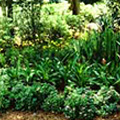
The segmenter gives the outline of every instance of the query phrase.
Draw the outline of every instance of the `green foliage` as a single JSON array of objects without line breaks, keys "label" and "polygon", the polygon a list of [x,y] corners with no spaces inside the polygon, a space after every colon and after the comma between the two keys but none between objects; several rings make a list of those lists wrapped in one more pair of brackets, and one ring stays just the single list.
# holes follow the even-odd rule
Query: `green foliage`
[{"label": "green foliage", "polygon": [[107,6],[108,6],[110,10],[109,9],[110,13],[109,14],[111,15],[114,27],[119,28],[120,22],[120,1],[118,0],[106,0],[105,2]]},{"label": "green foliage", "polygon": [[18,110],[32,110],[34,111],[40,109],[42,104],[46,98],[50,95],[51,92],[55,92],[56,91],[54,87],[50,85],[45,83],[43,84],[37,84],[39,83],[34,84],[31,86],[26,86],[21,83],[18,83],[17,85],[13,87],[11,91],[10,98],[11,99],[13,100],[13,104],[15,104],[15,109]]},{"label": "green foliage", "polygon": [[105,31],[104,31],[100,33],[96,33],[96,32],[92,34],[89,33],[88,39],[86,40],[83,39],[82,41],[80,38],[80,41],[74,41],[72,44],[73,49],[79,54],[81,58],[80,57],[81,61],[83,58],[89,60],[95,60],[93,59],[102,60],[100,59],[104,58],[108,61],[113,60],[117,62],[119,61],[119,33],[115,33],[112,29],[108,28],[106,28]]},{"label": "green foliage", "polygon": [[70,81],[74,82],[77,86],[82,87],[87,86],[85,85],[90,84],[90,80],[91,68],[93,66],[85,64],[81,64],[77,63],[77,58],[75,62],[75,59],[72,63],[71,68],[68,69],[70,69],[70,73],[69,77]]},{"label": "green foliage", "polygon": [[68,118],[73,119],[78,118],[76,119],[81,119],[92,120],[94,118],[96,111],[96,109],[94,105],[94,100],[92,95],[93,93],[88,89],[82,88],[78,89],[80,88],[76,88],[71,94],[69,94],[65,101],[65,108],[64,113]]},{"label": "green foliage", "polygon": [[84,25],[83,24],[82,19],[84,22],[84,19],[79,15],[75,16],[77,15],[67,15],[66,17],[66,21],[67,23],[70,27],[70,29],[73,29],[77,31],[77,30],[81,31],[82,30]]},{"label": "green foliage", "polygon": [[[14,20],[15,18],[16,28],[17,26],[16,34],[21,37],[22,41],[26,40],[30,41],[34,41],[36,38],[36,36],[39,36],[39,31],[38,31],[40,26],[39,26],[40,16],[41,4],[35,5],[37,4],[29,3],[31,4],[27,3],[23,3],[23,4],[19,6],[15,6],[17,10],[16,9],[17,14],[16,12],[15,16]],[[22,18],[21,16],[22,13]]]},{"label": "green foliage", "polygon": [[[33,110],[31,111],[41,110],[59,113],[64,113],[69,119],[81,119],[92,120],[96,115],[107,116],[118,110],[117,106],[120,100],[120,95],[115,90],[115,89],[120,93],[120,66],[119,62],[120,58],[120,33],[115,28],[115,20],[118,20],[119,14],[114,17],[112,12],[108,13],[104,3],[94,4],[94,6],[81,3],[80,15],[72,15],[68,9],[69,5],[61,3],[59,4],[47,4],[43,5],[42,1],[34,0],[27,1],[17,0],[13,6],[13,19],[5,18],[6,17],[0,19],[0,68],[0,112],[9,108],[17,110]],[[95,31],[91,28],[86,28],[89,22],[99,26],[101,30]],[[113,9],[119,9],[114,8],[117,3],[118,7],[118,2],[114,1]],[[94,23],[95,21],[100,24]],[[114,86],[115,88],[111,87],[109,86]],[[11,33],[14,32],[14,35]]]},{"label": "green foliage", "polygon": [[0,54],[0,66],[5,66],[6,60],[5,56],[2,54]]},{"label": "green foliage", "polygon": [[12,48],[6,49],[5,54],[6,58],[6,62],[10,65],[14,66],[18,63],[17,62],[19,55],[19,50],[14,47]]},{"label": "green foliage", "polygon": [[8,98],[9,93],[7,85],[1,80],[0,81],[0,111],[3,111],[9,108],[10,104],[10,100]]},{"label": "green foliage", "polygon": [[56,92],[52,92],[45,100],[42,106],[42,109],[45,111],[49,111],[57,113],[62,112],[63,112],[64,103],[64,99],[63,95],[60,95]]},{"label": "green foliage", "polygon": [[64,114],[69,118],[73,119],[77,118],[82,119],[88,119],[86,120],[92,119],[97,115],[102,116],[104,117],[114,113],[113,112],[119,111],[117,105],[120,99],[120,96],[111,85],[111,87],[102,86],[97,92],[89,89],[87,88],[76,88],[72,86],[67,86],[65,90],[65,97],[67,94],[67,97],[65,101],[65,107]]},{"label": "green foliage", "polygon": [[[22,8],[18,7],[18,9],[15,15],[17,30],[16,29],[16,34],[21,37],[22,41],[28,41],[33,42],[37,41],[36,42],[47,44],[52,42],[49,41],[54,40],[62,41],[60,39],[61,38],[65,38],[65,39],[69,37],[70,36],[69,29],[68,30],[69,26],[66,23],[64,19],[60,14],[60,16],[56,15],[49,15],[51,16],[46,15],[47,13],[46,11],[43,16],[44,8],[42,12],[41,7],[40,5],[34,5],[32,11],[30,5],[26,7],[25,4]],[[50,8],[50,12],[52,12],[52,8]],[[49,12],[49,8],[47,8],[48,13]],[[21,16],[22,13],[22,18]]]},{"label": "green foliage", "polygon": [[12,27],[13,29],[13,23],[11,22],[12,20],[6,17],[1,17],[0,20],[0,43],[2,48],[8,47],[11,46],[12,42],[13,44],[13,37],[11,33]]},{"label": "green foliage", "polygon": [[117,107],[117,103],[118,103],[120,99],[120,95],[115,91],[113,87],[109,87],[109,88],[104,86],[102,87],[101,88],[97,93],[94,98],[95,100],[95,104],[96,104],[98,109],[97,114],[101,116],[106,116],[112,114],[112,113],[117,111],[118,110]]},{"label": "green foliage", "polygon": [[45,41],[50,40],[59,40],[61,38],[65,38],[65,39],[69,37],[70,35],[69,31],[69,27],[66,23],[64,19],[63,20],[62,16],[57,17],[59,16],[57,15],[53,15],[55,16],[46,16],[41,19],[41,24],[43,27],[41,31],[41,36],[44,41],[45,38]]}]

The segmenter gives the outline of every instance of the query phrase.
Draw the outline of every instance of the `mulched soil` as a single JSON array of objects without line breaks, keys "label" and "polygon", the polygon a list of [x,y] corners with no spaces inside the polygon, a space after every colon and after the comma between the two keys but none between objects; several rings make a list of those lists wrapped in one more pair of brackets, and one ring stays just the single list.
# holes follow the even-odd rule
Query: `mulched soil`
[{"label": "mulched soil", "polygon": [[66,119],[65,119],[64,115],[58,114],[48,113],[40,111],[36,113],[28,112],[20,112],[16,111],[12,112],[14,111],[10,111],[6,113],[0,115],[0,120],[68,120]]},{"label": "mulched soil", "polygon": [[[8,113],[0,114],[0,120],[68,120],[63,116],[65,115],[59,114],[48,113],[40,111],[36,113],[29,112],[25,112],[11,111],[6,112]],[[120,113],[117,113],[117,114],[110,116],[107,118],[97,118],[94,120],[120,120]]]}]

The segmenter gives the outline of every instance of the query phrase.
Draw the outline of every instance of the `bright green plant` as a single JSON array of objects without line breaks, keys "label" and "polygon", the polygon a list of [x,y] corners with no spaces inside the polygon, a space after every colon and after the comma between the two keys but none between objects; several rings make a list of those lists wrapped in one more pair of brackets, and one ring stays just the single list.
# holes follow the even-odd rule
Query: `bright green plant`
[{"label": "bright green plant", "polygon": [[94,100],[92,94],[93,94],[88,88],[88,90],[84,88],[77,88],[73,90],[74,91],[70,93],[72,94],[69,94],[65,101],[65,108],[64,113],[66,116],[67,117],[71,119],[81,119],[92,120],[94,117],[96,113],[96,109],[94,104]]},{"label": "bright green plant", "polygon": [[111,63],[106,63],[108,64],[104,65],[98,63],[94,63],[92,67],[91,75],[94,77],[92,77],[91,86],[94,86],[95,88],[95,85],[102,86],[104,85],[107,86],[113,85],[115,81],[115,79],[109,72],[110,67]]},{"label": "bright green plant", "polygon": [[69,62],[71,62],[67,68],[68,69],[70,70],[68,71],[70,75],[69,75],[68,79],[76,84],[77,86],[82,87],[87,86],[85,85],[90,84],[91,80],[90,82],[91,78],[90,77],[91,71],[91,67],[93,66],[87,63],[86,64],[84,63],[85,64],[80,64],[79,61],[78,57],[72,61]]},{"label": "bright green plant", "polygon": [[13,23],[12,23],[10,18],[5,17],[1,17],[0,20],[0,44],[1,44],[3,48],[10,46],[11,46],[11,45],[13,42],[13,37],[11,33],[11,31],[13,27]]},{"label": "bright green plant", "polygon": [[67,23],[70,27],[72,29],[76,31],[78,30],[81,31],[82,30],[84,25],[82,21],[82,17],[80,17],[80,15],[75,16],[77,15],[67,15],[65,18]]},{"label": "bright green plant", "polygon": [[31,86],[26,86],[21,83],[18,83],[17,85],[13,87],[11,91],[10,98],[11,99],[13,100],[13,103],[11,103],[15,105],[15,109],[18,110],[32,110],[34,111],[40,109],[42,104],[46,98],[50,95],[51,92],[55,92],[56,91],[54,87],[48,84],[44,83],[45,84],[40,84],[36,83]]},{"label": "bright green plant", "polygon": [[107,61],[108,62],[112,60],[115,60],[116,64],[119,60],[119,43],[120,39],[119,38],[120,34],[118,33],[116,33],[112,30],[114,29],[109,28],[105,28],[105,30],[104,31],[99,33],[95,32],[92,34],[89,33],[89,36],[87,40],[81,39],[79,40],[81,41],[73,41],[71,48],[79,55],[81,61],[86,60],[84,61],[88,60],[92,60],[97,59],[99,61],[101,61],[104,57]]},{"label": "bright green plant", "polygon": [[63,112],[64,103],[64,99],[63,95],[60,95],[56,92],[54,92],[50,94],[45,100],[42,106],[42,109],[45,111],[49,111],[57,113],[62,112]]},{"label": "bright green plant", "polygon": [[41,36],[43,40],[44,38],[47,43],[46,39],[47,41],[47,39],[50,40],[60,40],[58,39],[63,38],[67,39],[70,35],[69,31],[69,27],[66,23],[66,22],[62,16],[60,14],[58,18],[58,15],[51,15],[53,16],[49,15],[51,16],[44,16],[41,20],[41,26],[42,24],[43,28],[41,28],[41,34],[42,32]]},{"label": "bright green plant", "polygon": [[6,50],[5,54],[6,58],[6,63],[9,65],[16,66],[17,64],[18,59],[20,54],[19,55],[19,50],[14,47],[11,48],[11,47],[7,49]]},{"label": "bright green plant", "polygon": [[8,88],[4,82],[5,81],[0,80],[0,111],[4,111],[4,110],[9,108],[10,104],[10,100],[8,99],[9,93]]},{"label": "bright green plant", "polygon": [[[34,1],[21,1],[23,2],[18,5],[14,6],[15,9],[16,7],[15,11],[16,9],[16,13],[14,15],[14,19],[16,20],[14,20],[16,24],[17,30],[16,29],[16,33],[21,39],[21,45],[23,45],[23,41],[35,42],[39,35],[39,30],[38,28],[40,27],[39,23],[41,14],[40,13],[42,4],[41,1],[38,0]],[[21,16],[22,13],[22,18]]]},{"label": "bright green plant", "polygon": [[1,66],[5,66],[6,62],[6,58],[5,58],[4,54],[0,54],[0,64]]},{"label": "bright green plant", "polygon": [[113,113],[114,112],[116,112],[118,110],[117,105],[120,99],[120,95],[115,91],[113,87],[108,87],[105,86],[101,87],[101,88],[94,97],[96,106],[97,106],[98,111],[97,112],[98,115],[102,116],[106,116]]}]

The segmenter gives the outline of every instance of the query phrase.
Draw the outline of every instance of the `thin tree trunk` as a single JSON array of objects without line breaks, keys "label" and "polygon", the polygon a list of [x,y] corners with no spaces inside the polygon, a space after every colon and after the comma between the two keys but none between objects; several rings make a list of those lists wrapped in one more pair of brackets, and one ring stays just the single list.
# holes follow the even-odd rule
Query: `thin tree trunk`
[{"label": "thin tree trunk", "polygon": [[80,11],[80,5],[79,0],[70,0],[68,1],[72,4],[71,5],[70,7],[73,13],[73,15],[78,15]]},{"label": "thin tree trunk", "polygon": [[32,3],[31,5],[32,11],[31,9],[32,14],[31,18],[32,26],[33,32],[32,30],[32,35],[34,43],[35,43],[35,38],[36,40],[35,33],[35,23],[34,19],[35,19],[34,7],[34,3]]},{"label": "thin tree trunk", "polygon": [[13,1],[12,0],[8,0],[7,4],[8,8],[8,17],[14,18],[13,17],[13,9],[12,5]]},{"label": "thin tree trunk", "polygon": [[79,0],[72,0],[73,2],[73,15],[78,15],[80,10],[80,5]]},{"label": "thin tree trunk", "polygon": [[4,16],[6,16],[6,4],[5,0],[1,2],[2,14]]}]

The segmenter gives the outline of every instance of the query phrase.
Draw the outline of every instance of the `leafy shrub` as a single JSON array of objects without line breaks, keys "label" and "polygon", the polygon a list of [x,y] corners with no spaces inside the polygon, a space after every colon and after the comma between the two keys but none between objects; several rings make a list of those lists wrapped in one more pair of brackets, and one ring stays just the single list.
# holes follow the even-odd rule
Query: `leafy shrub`
[{"label": "leafy shrub", "polygon": [[[55,40],[61,38],[66,38],[70,36],[69,29],[67,28],[69,28],[64,19],[61,15],[54,15],[52,14],[52,10],[54,14],[54,9],[53,7],[49,7],[45,8],[42,9],[40,5],[34,5],[32,10],[31,11],[31,7],[29,4],[26,8],[26,5],[23,5],[23,8],[19,7],[17,13],[15,14],[16,20],[17,18],[16,25],[17,28],[16,33],[22,40],[23,43],[23,41],[36,42],[43,43],[45,44],[49,42],[49,38],[51,40]],[[48,14],[46,13],[51,14],[53,15],[47,15]],[[22,13],[22,18],[21,16]],[[50,13],[49,12],[50,10]]]},{"label": "leafy shrub", "polygon": [[9,108],[10,104],[10,100],[8,99],[9,93],[8,88],[5,83],[1,80],[0,81],[0,111],[3,111]]},{"label": "leafy shrub", "polygon": [[[36,51],[34,47],[30,47],[30,46],[29,47],[26,47],[21,50],[21,56],[24,56],[24,61],[26,59],[26,60],[29,60],[30,63],[33,63],[33,62],[35,59],[38,60],[38,58],[36,57],[37,56]],[[24,62],[25,62],[25,61]]]},{"label": "leafy shrub", "polygon": [[117,112],[117,108],[118,110],[117,105],[116,103],[110,103],[109,105],[105,105],[101,106],[101,109],[97,111],[98,115],[104,117],[109,116],[107,115],[111,115],[116,112]]},{"label": "leafy shrub", "polygon": [[52,62],[51,68],[52,70],[51,74],[50,79],[52,82],[56,87],[57,88],[60,90],[64,90],[64,88],[67,83],[67,79],[69,75],[68,75],[65,67],[61,61],[56,57]]},{"label": "leafy shrub", "polygon": [[5,58],[4,54],[1,53],[0,56],[0,66],[5,66],[6,60],[6,56]]},{"label": "leafy shrub", "polygon": [[18,110],[27,110],[25,109],[29,110],[33,107],[36,107],[34,106],[36,103],[36,98],[33,98],[33,92],[31,88],[32,87],[27,86],[26,88],[23,84],[20,84],[16,85],[13,89],[12,87],[12,91],[10,92],[12,92],[10,98],[11,96],[11,99],[15,100],[15,109]]},{"label": "leafy shrub", "polygon": [[[25,1],[23,2],[19,5],[14,6],[15,10],[16,10],[14,16],[16,27],[17,28],[16,31],[17,36],[19,36],[21,40],[21,44],[23,45],[23,41],[27,41],[32,42],[36,40],[37,39],[39,38],[36,36],[39,36],[39,29],[40,25],[39,27],[40,15],[41,5],[41,1]],[[37,3],[34,3],[35,2]]]},{"label": "leafy shrub", "polygon": [[13,27],[13,23],[11,22],[12,20],[11,19],[6,17],[2,17],[1,19],[0,17],[0,43],[4,49],[4,47],[7,47],[11,45],[13,41],[13,37],[11,31]]},{"label": "leafy shrub", "polygon": [[55,92],[56,91],[54,87],[50,85],[45,83],[43,84],[34,84],[31,86],[25,86],[21,83],[19,83],[14,87],[12,88],[10,97],[14,103],[15,105],[15,109],[18,110],[33,110],[33,111],[41,108],[41,106],[44,100],[49,96],[51,92]]},{"label": "leafy shrub", "polygon": [[[50,15],[64,15],[69,14],[68,11],[68,6],[70,5],[65,5],[65,7],[63,7],[64,3],[62,4],[47,4],[43,6],[42,5],[42,9],[41,12],[43,18],[45,16],[48,15],[46,16]],[[63,16],[63,17],[64,17],[65,16]]]},{"label": "leafy shrub", "polygon": [[63,112],[64,101],[64,97],[61,95],[60,95],[56,92],[52,92],[45,100],[42,106],[42,108],[44,111],[48,111],[57,112],[58,113],[59,112]]},{"label": "leafy shrub", "polygon": [[64,89],[64,86],[67,80],[68,73],[67,75],[66,70],[64,66],[60,60],[58,58],[54,57],[53,61],[51,57],[51,59],[48,57],[45,58],[42,58],[38,66],[38,64],[34,64],[36,65],[35,71],[34,69],[35,72],[33,73],[35,73],[33,79],[35,81],[39,81],[43,83],[45,82],[49,83],[53,85],[57,88],[60,89]]},{"label": "leafy shrub", "polygon": [[86,64],[88,63],[84,64],[79,64],[77,58],[75,62],[75,59],[73,62],[72,60],[71,67],[68,69],[70,69],[69,73],[70,71],[69,79],[73,82],[78,86],[80,87],[84,87],[85,86],[91,82],[90,80],[92,79],[90,78],[91,72],[91,65]]},{"label": "leafy shrub", "polygon": [[95,93],[95,98],[94,96],[96,106],[97,106],[98,111],[97,112],[98,115],[102,116],[106,116],[112,114],[112,113],[117,111],[118,109],[117,110],[117,105],[120,99],[120,95],[115,91],[113,87],[108,87],[105,86],[101,87],[101,88],[97,93],[96,95]]},{"label": "leafy shrub", "polygon": [[91,87],[95,88],[93,87],[98,86],[100,86],[98,88],[101,86],[105,85],[106,86],[114,85],[115,81],[115,79],[113,75],[111,75],[110,71],[111,67],[110,69],[111,63],[107,63],[104,65],[100,64],[96,62],[93,64],[92,65],[91,74],[93,77],[92,76]]},{"label": "leafy shrub", "polygon": [[38,66],[37,62],[35,65],[36,66],[35,70],[35,74],[36,73],[33,79],[35,79],[35,81],[45,82],[49,82],[50,84],[50,78],[51,64],[52,62],[48,57],[46,58],[39,59],[41,60]]},{"label": "leafy shrub", "polygon": [[88,90],[84,88],[77,88],[70,94],[69,94],[65,101],[65,108],[64,113],[68,118],[75,119],[81,119],[92,120],[94,118],[96,111],[95,105],[94,104],[94,100],[92,94],[92,93],[88,88]]},{"label": "leafy shrub", "polygon": [[119,52],[119,43],[120,39],[119,38],[120,34],[119,33],[115,33],[112,28],[106,28],[105,31],[99,33],[94,32],[93,34],[89,34],[88,38],[86,39],[88,40],[84,39],[80,39],[80,41],[76,41],[72,42],[73,44],[71,45],[71,49],[73,49],[78,53],[81,60],[81,61],[83,60],[87,61],[85,60],[91,60],[95,59],[99,61],[101,61],[104,57],[107,61],[108,62],[114,59],[116,63],[117,62],[119,61],[119,56],[118,58]]},{"label": "leafy shrub", "polygon": [[[81,31],[83,28],[84,24],[83,23],[84,19],[79,15],[78,16],[74,15],[67,15],[65,18],[67,23],[70,27],[72,29],[76,30],[77,32],[77,30]],[[83,21],[82,22],[82,20],[83,20]]]},{"label": "leafy shrub", "polygon": [[105,3],[108,7],[109,9],[109,13],[112,20],[112,26],[114,27],[115,31],[119,31],[120,29],[119,25],[120,27],[120,21],[119,17],[120,19],[119,13],[120,15],[120,1],[116,0],[106,0]]},{"label": "leafy shrub", "polygon": [[5,55],[6,57],[6,63],[9,65],[16,66],[19,56],[19,50],[14,47],[6,49]]},{"label": "leafy shrub", "polygon": [[69,31],[69,27],[66,23],[64,19],[63,19],[61,15],[60,14],[58,18],[58,15],[53,15],[51,16],[46,16],[41,19],[41,24],[43,27],[41,32],[41,36],[44,41],[44,39],[46,40],[50,40],[48,39],[53,40],[58,40],[60,38],[68,38],[70,35]]},{"label": "leafy shrub", "polygon": [[97,17],[96,11],[92,10],[93,8],[93,6],[91,5],[84,6],[86,5],[82,3],[80,9],[80,14],[82,17],[84,21],[84,22],[88,22],[95,21],[96,15]]}]

